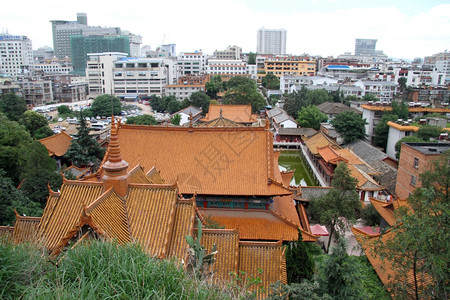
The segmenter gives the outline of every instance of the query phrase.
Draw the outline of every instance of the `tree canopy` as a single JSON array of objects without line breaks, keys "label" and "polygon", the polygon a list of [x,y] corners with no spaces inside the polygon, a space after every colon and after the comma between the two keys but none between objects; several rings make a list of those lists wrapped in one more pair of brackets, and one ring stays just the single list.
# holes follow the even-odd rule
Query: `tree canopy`
[{"label": "tree canopy", "polygon": [[188,105],[186,107],[190,105],[202,109],[203,112],[206,113],[208,112],[210,103],[210,97],[205,93],[201,91],[199,91],[191,94]]},{"label": "tree canopy", "polygon": [[94,116],[102,116],[107,117],[113,115],[120,115],[122,108],[122,104],[118,98],[112,95],[105,94],[95,98],[93,102],[92,101],[91,111]]},{"label": "tree canopy", "polygon": [[19,121],[22,116],[22,115],[27,109],[26,103],[24,99],[18,96],[13,93],[9,93],[7,94],[3,94],[0,99],[0,107],[1,111],[5,114],[7,118],[13,121]]},{"label": "tree canopy", "polygon": [[227,91],[224,97],[225,104],[233,104],[240,105],[251,104],[253,113],[255,113],[262,109],[266,106],[265,100],[262,94],[257,91],[256,87],[256,83],[252,80],[246,77],[237,76],[230,79],[227,83]]},{"label": "tree canopy", "polygon": [[373,143],[377,146],[381,147],[386,150],[388,137],[390,127],[387,124],[388,120],[394,122],[398,120],[398,116],[394,114],[386,113],[384,114],[383,114],[378,124],[375,126],[374,131]]},{"label": "tree canopy", "polygon": [[61,115],[65,114],[69,114],[73,112],[72,111],[69,107],[70,106],[64,105],[59,105],[57,111],[59,112],[57,113]]},{"label": "tree canopy", "polygon": [[327,120],[327,116],[323,113],[315,106],[310,105],[310,106],[302,108],[298,113],[298,116],[297,121],[301,127],[308,128],[312,128],[318,131],[320,127],[320,123],[328,121]]},{"label": "tree canopy", "polygon": [[27,110],[29,111],[24,112],[20,121],[30,133],[33,138],[39,139],[47,137],[53,134],[49,126],[46,118],[40,114],[31,110]]},{"label": "tree canopy", "polygon": [[126,123],[128,124],[147,125],[156,125],[157,123],[156,119],[151,115],[146,114],[142,115],[133,117],[128,117]]},{"label": "tree canopy", "polygon": [[430,141],[431,138],[433,138],[437,139],[442,131],[442,128],[437,127],[435,126],[425,125],[421,127],[420,127],[418,131],[415,135],[417,137],[425,141],[426,142]]},{"label": "tree canopy", "polygon": [[287,99],[285,100],[285,104],[284,108],[287,113],[294,118],[297,118],[298,112],[301,108],[307,107],[311,105],[317,105],[321,104],[325,102],[333,102],[333,94],[329,93],[323,89],[311,90],[305,89],[307,88],[303,86],[301,90],[287,95]]},{"label": "tree canopy", "polygon": [[[396,279],[390,287],[399,298],[412,299],[419,299],[420,296],[431,299],[449,299],[449,284],[450,276],[448,270],[450,262],[450,251],[449,247],[450,233],[449,229],[450,208],[450,151],[447,151],[433,162],[431,169],[420,174],[421,187],[417,188],[407,199],[408,206],[404,206],[395,210],[396,217],[399,221],[393,226],[390,232],[392,239],[380,239],[376,249],[380,255],[390,261],[397,274]],[[412,275],[414,284],[410,287],[408,278]]]},{"label": "tree canopy", "polygon": [[270,73],[268,74],[262,78],[262,83],[261,81],[262,86],[268,89],[274,90],[278,90],[280,87],[280,80],[274,74]]},{"label": "tree canopy", "polygon": [[337,115],[330,123],[334,126],[335,130],[343,137],[345,143],[350,143],[357,140],[357,139],[361,139],[365,137],[365,127],[366,121],[359,115],[352,111],[347,111]]},{"label": "tree canopy", "polygon": [[354,223],[356,220],[361,208],[361,204],[356,190],[357,180],[350,175],[350,171],[345,163],[341,162],[334,171],[332,183],[332,189],[324,196],[311,202],[310,209],[310,214],[322,224],[327,226],[330,233],[327,251],[329,251],[330,244],[336,228],[338,233],[342,234],[345,228],[345,223],[343,219],[350,224]]}]

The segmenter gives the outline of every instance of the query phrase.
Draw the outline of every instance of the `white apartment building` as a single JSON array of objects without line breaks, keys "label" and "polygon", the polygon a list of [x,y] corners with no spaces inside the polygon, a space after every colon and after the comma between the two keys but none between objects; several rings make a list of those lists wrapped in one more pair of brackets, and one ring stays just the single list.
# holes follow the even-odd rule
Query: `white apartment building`
[{"label": "white apartment building", "polygon": [[114,95],[127,99],[135,99],[141,95],[149,96],[154,95],[161,97],[164,96],[164,87],[168,84],[173,83],[176,78],[176,71],[174,71],[174,65],[171,60],[167,60],[152,58],[123,58],[114,62],[113,73],[113,77]]},{"label": "white apartment building", "polygon": [[446,74],[445,75],[445,78],[446,82],[450,82],[450,60],[448,59],[446,60],[440,60],[436,61],[435,66],[437,72]]},{"label": "white apartment building", "polygon": [[267,29],[263,28],[259,29],[257,33],[257,54],[272,54],[279,55],[286,54],[286,29]]},{"label": "white apartment building", "polygon": [[140,57],[141,51],[142,38],[140,35],[136,35],[131,33],[128,31],[123,31],[123,35],[127,36],[129,37],[130,51],[130,56],[133,57]]},{"label": "white apartment building", "polygon": [[247,65],[246,61],[238,60],[227,60],[209,59],[206,68],[206,74],[213,75],[218,75],[230,77],[237,76],[246,76],[256,81],[257,75],[257,70],[256,65]]},{"label": "white apartment building", "polygon": [[186,52],[178,54],[177,62],[180,74],[182,75],[195,74],[205,74],[206,66],[207,56],[201,52]]},{"label": "white apartment building", "polygon": [[242,48],[235,45],[233,46],[228,46],[226,50],[221,51],[217,50],[214,53],[215,60],[216,59],[237,60],[241,59],[242,53]]},{"label": "white apartment building", "polygon": [[34,65],[34,70],[37,71],[41,71],[45,73],[43,74],[69,74],[73,71],[73,67],[67,64],[63,64],[55,62],[50,62],[52,63],[38,63]]},{"label": "white apartment building", "polygon": [[388,81],[368,81],[358,80],[354,85],[361,88],[363,92],[362,96],[369,94],[373,95],[378,98],[383,102],[390,102],[393,100],[393,96],[397,93],[397,83],[392,82]]},{"label": "white apartment building", "polygon": [[165,96],[169,96],[173,95],[178,99],[176,100],[182,101],[187,98],[189,98],[192,94],[196,92],[201,91],[205,92],[205,85],[190,85],[178,84],[176,85],[166,85],[165,88]]},{"label": "white apartment building", "polygon": [[32,47],[32,42],[27,36],[15,35],[4,34],[0,36],[0,74],[11,76],[16,76],[33,70],[34,64],[33,54]]},{"label": "white apartment building", "polygon": [[283,94],[291,92],[291,87],[301,85],[334,85],[338,84],[338,80],[332,78],[320,76],[294,76],[284,75],[280,77],[280,90]]},{"label": "white apartment building", "polygon": [[115,61],[125,57],[127,57],[128,53],[114,52],[106,52],[104,53],[92,53],[88,54],[89,60],[88,58],[86,69],[86,79],[88,82],[89,96],[94,97],[104,94],[113,94],[114,90],[113,72],[114,62]]}]

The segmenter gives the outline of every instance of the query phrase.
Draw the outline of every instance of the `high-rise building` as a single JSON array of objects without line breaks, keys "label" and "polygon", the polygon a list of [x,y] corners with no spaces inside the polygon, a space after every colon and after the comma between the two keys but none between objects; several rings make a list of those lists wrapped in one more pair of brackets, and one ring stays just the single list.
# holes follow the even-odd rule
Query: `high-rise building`
[{"label": "high-rise building", "polygon": [[267,29],[263,28],[259,29],[257,35],[257,50],[258,54],[273,54],[277,55],[286,54],[286,29]]},{"label": "high-rise building", "polygon": [[32,46],[32,42],[27,36],[4,34],[0,35],[0,74],[11,76],[16,76],[27,72],[32,70],[34,64]]},{"label": "high-rise building", "polygon": [[56,57],[62,58],[67,57],[71,57],[71,36],[82,35],[121,35],[121,30],[117,27],[96,27],[87,25],[87,15],[84,13],[77,13],[77,21],[51,20],[52,25],[53,41],[53,46]]},{"label": "high-rise building", "polygon": [[88,58],[88,53],[116,52],[120,52],[130,54],[130,45],[129,36],[117,35],[91,35],[87,36],[81,35],[71,36],[72,54],[72,59],[73,73],[81,76],[85,76],[86,65]]},{"label": "high-rise building", "polygon": [[377,53],[375,49],[376,49],[376,47],[377,39],[356,39],[355,42],[355,55],[366,56],[376,55]]}]

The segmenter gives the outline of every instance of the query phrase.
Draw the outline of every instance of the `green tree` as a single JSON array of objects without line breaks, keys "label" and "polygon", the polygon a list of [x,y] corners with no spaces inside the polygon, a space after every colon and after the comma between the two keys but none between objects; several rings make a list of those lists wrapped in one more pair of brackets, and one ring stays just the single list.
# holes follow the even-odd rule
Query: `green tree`
[{"label": "green tree", "polygon": [[176,125],[180,125],[181,117],[181,115],[179,114],[175,114],[171,119],[171,124]]},{"label": "green tree", "polygon": [[250,52],[248,56],[248,64],[251,65],[255,65],[256,63],[256,58],[257,54],[252,52]]},{"label": "green tree", "polygon": [[350,143],[358,139],[361,139],[365,137],[365,127],[366,121],[359,115],[352,111],[347,111],[337,115],[330,123],[334,126],[335,130],[343,137],[345,143]]},{"label": "green tree", "polygon": [[237,104],[235,105],[251,104],[253,113],[255,113],[264,108],[266,104],[264,97],[257,91],[256,87],[256,83],[250,79],[245,77],[234,77],[227,82],[228,89],[224,97],[225,104]]},{"label": "green tree", "polygon": [[31,201],[23,194],[22,190],[18,190],[14,185],[11,179],[7,177],[5,172],[0,168],[0,226],[9,225],[14,225],[15,217],[14,209],[19,213],[28,216],[39,216],[42,214],[42,210],[39,204]]},{"label": "green tree", "polygon": [[59,115],[69,114],[73,112],[72,111],[69,107],[70,106],[64,105],[60,105],[57,110]]},{"label": "green tree", "polygon": [[376,102],[381,100],[375,96],[371,94],[365,94],[362,98],[363,101],[372,101]]},{"label": "green tree", "polygon": [[81,114],[80,122],[80,126],[77,128],[78,132],[75,137],[72,141],[71,145],[65,155],[73,164],[79,167],[97,163],[103,158],[105,151],[89,134],[90,130],[86,125],[86,121],[83,117],[83,114]]},{"label": "green tree", "polygon": [[319,105],[325,102],[332,102],[334,97],[330,94],[324,89],[318,89],[316,90],[308,90],[307,97],[307,101],[308,105],[312,104],[315,105]]},{"label": "green tree", "polygon": [[351,260],[347,252],[347,245],[344,238],[339,238],[337,247],[333,249],[333,253],[325,259],[320,268],[321,274],[318,276],[319,280],[319,285],[325,292],[333,297],[333,299],[367,299],[367,296],[364,292],[364,287],[361,280],[362,274],[358,264]]},{"label": "green tree", "polygon": [[[450,250],[449,246],[450,234],[449,228],[450,212],[450,151],[447,151],[432,163],[432,169],[420,174],[421,187],[417,188],[407,200],[408,206],[404,206],[395,210],[396,217],[399,221],[391,228],[390,234],[392,238],[381,239],[375,250],[380,253],[381,257],[385,257],[392,265],[397,274],[396,279],[390,287],[399,298],[410,299],[419,299],[419,297],[433,299],[449,299],[449,289],[450,275],[448,267],[450,263]],[[413,286],[409,285],[410,280],[411,273],[413,278]]]},{"label": "green tree", "polygon": [[192,93],[189,99],[189,103],[193,106],[202,109],[203,113],[207,113],[209,109],[210,101],[210,100],[209,96],[205,93],[201,91],[197,91],[199,92]]},{"label": "green tree", "polygon": [[147,125],[156,125],[157,123],[156,119],[151,115],[146,114],[142,115],[133,117],[128,117],[126,123],[127,124]]},{"label": "green tree", "polygon": [[181,102],[176,99],[175,96],[169,96],[170,98],[165,101],[167,101],[166,112],[170,113],[171,114],[176,112],[180,110],[181,108]]},{"label": "green tree", "polygon": [[297,121],[301,127],[308,128],[312,128],[318,131],[320,127],[320,123],[328,121],[327,120],[327,116],[323,113],[315,106],[310,105],[310,106],[302,108],[298,113],[298,116]]},{"label": "green tree", "polygon": [[389,127],[387,124],[388,120],[394,122],[398,120],[398,116],[394,114],[388,113],[384,113],[386,114],[383,114],[378,124],[375,126],[374,131],[374,136],[373,141],[376,146],[381,147],[384,149],[386,149],[389,131]]},{"label": "green tree", "polygon": [[421,127],[420,127],[418,131],[415,135],[417,137],[425,141],[426,142],[430,141],[431,138],[433,138],[437,139],[442,132],[442,128],[437,127],[435,126],[425,125]]},{"label": "green tree", "polygon": [[22,115],[27,109],[26,103],[24,99],[18,96],[13,93],[9,93],[7,94],[3,94],[0,99],[0,108],[3,112],[7,118],[13,121],[19,121],[22,116]]},{"label": "green tree", "polygon": [[[53,133],[49,127],[46,118],[40,114],[34,111],[30,110],[24,112],[20,121],[30,133],[32,137],[37,138],[41,138],[46,137],[52,135]],[[38,133],[38,136],[36,136],[36,133]],[[42,137],[41,137],[42,135],[46,135]],[[45,127],[45,129],[42,128]]]},{"label": "green tree", "polygon": [[113,115],[120,115],[122,108],[122,104],[118,98],[112,95],[105,94],[100,96],[96,97],[92,103],[91,110],[93,115],[96,116],[103,116],[105,117]]},{"label": "green tree", "polygon": [[400,157],[401,147],[402,143],[412,142],[416,142],[420,143],[425,141],[416,136],[407,136],[401,139],[395,144],[396,157],[399,161]]},{"label": "green tree", "polygon": [[408,105],[404,102],[403,101],[399,103],[395,102],[392,103],[392,111],[389,113],[398,116],[398,118],[405,119],[407,119],[409,114],[409,110]]},{"label": "green tree", "polygon": [[288,283],[290,284],[295,283],[300,283],[304,279],[312,280],[314,273],[314,262],[313,255],[309,252],[307,247],[303,241],[301,232],[299,229],[298,237],[297,241],[293,241],[288,243],[286,250],[286,267]]},{"label": "green tree", "polygon": [[48,183],[55,190],[59,189],[62,183],[62,178],[58,172],[57,174],[57,169],[56,162],[48,154],[47,148],[38,141],[33,141],[27,149],[26,160],[24,170],[21,175],[21,179],[25,179],[24,180],[20,188],[30,201],[40,203],[41,207],[45,207],[46,202],[46,198],[48,195]]},{"label": "green tree", "polygon": [[261,81],[262,86],[268,89],[274,90],[278,90],[280,87],[280,80],[276,76],[271,73],[268,74],[262,78],[262,83]]},{"label": "green tree", "polygon": [[400,77],[399,76],[398,83],[402,92],[406,89],[406,85],[407,79],[406,77]]},{"label": "green tree", "polygon": [[361,209],[361,204],[356,190],[357,180],[350,175],[350,171],[345,163],[341,162],[334,171],[333,179],[331,183],[332,189],[324,196],[311,202],[310,208],[310,213],[322,224],[326,225],[330,233],[327,249],[328,252],[334,234],[336,229],[338,234],[342,234],[345,229],[345,224],[344,219],[350,224],[355,222]]},{"label": "green tree", "polygon": [[27,149],[32,140],[29,133],[25,129],[23,125],[19,125],[17,122],[11,121],[4,115],[0,113],[0,165],[7,174],[5,175],[12,179],[14,184],[17,186],[20,181],[20,176],[25,160]]},{"label": "green tree", "polygon": [[215,75],[211,77],[209,82],[207,82],[205,86],[206,92],[207,95],[212,99],[217,99],[217,94],[221,91],[223,90],[223,83],[221,78],[220,75]]}]

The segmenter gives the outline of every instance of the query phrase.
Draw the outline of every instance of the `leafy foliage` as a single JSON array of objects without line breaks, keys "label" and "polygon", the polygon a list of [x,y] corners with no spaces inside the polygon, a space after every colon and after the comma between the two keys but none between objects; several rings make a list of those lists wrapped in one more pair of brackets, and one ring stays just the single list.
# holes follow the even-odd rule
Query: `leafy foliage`
[{"label": "leafy foliage", "polygon": [[59,189],[62,183],[62,178],[57,171],[56,162],[48,154],[46,147],[38,141],[33,141],[28,147],[26,157],[26,162],[21,177],[24,181],[21,186],[21,189],[31,202],[40,203],[41,207],[45,207],[46,201],[48,194],[48,183],[55,190]]},{"label": "leafy foliage", "polygon": [[301,127],[308,128],[312,128],[318,131],[320,127],[320,123],[328,121],[327,120],[327,116],[319,110],[316,106],[311,105],[303,108],[298,112],[298,116],[297,121]]},{"label": "leafy foliage", "polygon": [[62,115],[65,114],[69,114],[73,111],[68,107],[70,106],[65,105],[61,105],[57,107],[58,114]]},{"label": "leafy foliage", "polygon": [[350,175],[350,171],[345,163],[340,163],[334,172],[334,176],[332,182],[332,189],[324,196],[311,202],[311,204],[309,208],[311,215],[318,219],[319,222],[327,226],[330,233],[327,251],[329,251],[330,244],[336,228],[338,234],[342,234],[345,230],[346,222],[350,224],[355,222],[361,208],[361,204],[356,190],[357,180]]},{"label": "leafy foliage", "polygon": [[128,117],[126,123],[128,124],[147,125],[156,125],[157,123],[156,119],[151,115],[146,114],[142,115],[133,117]]},{"label": "leafy foliage", "polygon": [[252,80],[248,78],[244,77],[232,77],[227,83],[227,91],[224,97],[225,104],[233,104],[240,105],[251,104],[253,113],[257,112],[265,107],[266,103],[264,97],[257,91],[256,87],[256,83]]},{"label": "leafy foliage", "polygon": [[380,101],[380,99],[373,95],[372,94],[368,94],[366,93],[362,98],[363,101],[371,101],[375,102]]},{"label": "leafy foliage", "polygon": [[425,125],[421,127],[420,127],[418,131],[415,135],[417,137],[425,141],[426,142],[430,141],[431,138],[433,138],[437,139],[442,131],[442,128],[437,127],[435,126]]},{"label": "leafy foliage", "polygon": [[301,232],[299,229],[298,237],[297,241],[293,241],[288,243],[286,250],[286,254],[287,278],[289,284],[296,283],[300,283],[304,279],[312,279],[314,275],[314,264],[313,255],[308,251],[308,247],[306,245],[303,241]]},{"label": "leafy foliage", "polygon": [[374,131],[375,137],[374,135],[373,141],[375,145],[384,148],[382,149],[386,149],[387,145],[388,136],[390,127],[387,124],[388,120],[394,122],[398,120],[398,115],[389,113],[384,113],[386,114],[383,114],[378,124],[375,126]]},{"label": "leafy foliage", "polygon": [[89,134],[89,128],[87,128],[85,120],[81,114],[80,122],[80,126],[77,128],[78,132],[72,142],[70,147],[67,151],[65,155],[73,164],[79,167],[90,164],[94,164],[98,161],[102,159],[105,151]]},{"label": "leafy foliage", "polygon": [[27,109],[26,103],[24,99],[18,96],[13,93],[9,93],[7,94],[3,94],[0,99],[0,107],[1,111],[5,114],[7,118],[13,121],[19,121],[22,116],[22,115]]},{"label": "leafy foliage", "polygon": [[105,117],[113,115],[120,115],[122,108],[122,104],[118,98],[114,96],[105,94],[95,98],[93,102],[92,101],[91,111],[94,116],[103,116]]},{"label": "leafy foliage", "polygon": [[297,118],[298,113],[302,108],[321,104],[325,102],[333,102],[333,95],[327,92],[323,89],[313,90],[308,90],[303,86],[300,91],[289,94],[286,99],[284,108],[288,114],[294,118]]},{"label": "leafy foliage", "polygon": [[359,115],[352,111],[347,111],[337,115],[330,123],[334,126],[335,130],[343,137],[345,143],[350,143],[357,140],[357,139],[361,139],[365,137],[365,127],[366,121]]},{"label": "leafy foliage", "polygon": [[181,119],[181,115],[179,114],[175,114],[171,119],[171,124],[176,125],[180,125]]},{"label": "leafy foliage", "polygon": [[224,81],[223,83],[220,75],[215,75],[210,78],[210,81],[205,84],[206,94],[212,99],[217,99],[217,95],[219,92],[224,90]]},{"label": "leafy foliage", "polygon": [[248,56],[248,64],[251,65],[255,65],[256,63],[256,58],[257,54],[252,52],[250,52]]},{"label": "leafy foliage", "polygon": [[278,90],[280,87],[280,80],[272,73],[270,73],[263,77],[261,82],[262,86],[268,89],[274,90]]},{"label": "leafy foliage", "polygon": [[20,122],[25,126],[26,130],[30,132],[31,136],[38,139],[46,137],[53,135],[53,133],[49,127],[48,123],[46,118],[40,114],[31,110],[27,110],[22,116]]},{"label": "leafy foliage", "polygon": [[0,168],[0,225],[10,225],[10,226],[14,225],[15,218],[14,209],[20,214],[24,214],[27,216],[39,216],[43,213],[39,203],[32,202],[23,194],[22,190],[18,190],[13,184],[12,180],[6,176],[5,172]]},{"label": "leafy foliage", "polygon": [[306,299],[311,300],[329,300],[333,299],[331,296],[323,292],[323,291],[320,287],[318,282],[314,280],[314,281],[303,280],[301,283],[293,283],[289,285],[285,285],[278,281],[274,284],[271,284],[271,292],[269,295],[268,300],[284,300],[288,299],[293,300],[302,300]]},{"label": "leafy foliage", "polygon": [[209,109],[210,101],[210,97],[205,93],[201,91],[197,91],[199,92],[192,93],[189,99],[189,105],[186,105],[186,107],[190,105],[202,109],[203,113],[207,113]]},{"label": "leafy foliage", "polygon": [[373,206],[372,204],[368,204],[362,209],[361,213],[361,217],[367,226],[379,226],[381,221],[381,217],[380,215]]},{"label": "leafy foliage", "polygon": [[[392,239],[380,240],[376,251],[391,262],[398,275],[398,279],[391,287],[400,298],[418,299],[422,295],[431,299],[448,299],[450,290],[449,284],[450,276],[448,270],[450,259],[449,243],[450,237],[449,227],[450,211],[450,151],[447,151],[432,163],[432,169],[424,172],[419,176],[422,186],[416,189],[408,199],[408,207],[402,207],[395,210],[396,216],[399,220],[391,229]],[[413,284],[409,285],[408,277],[412,276]]]}]

